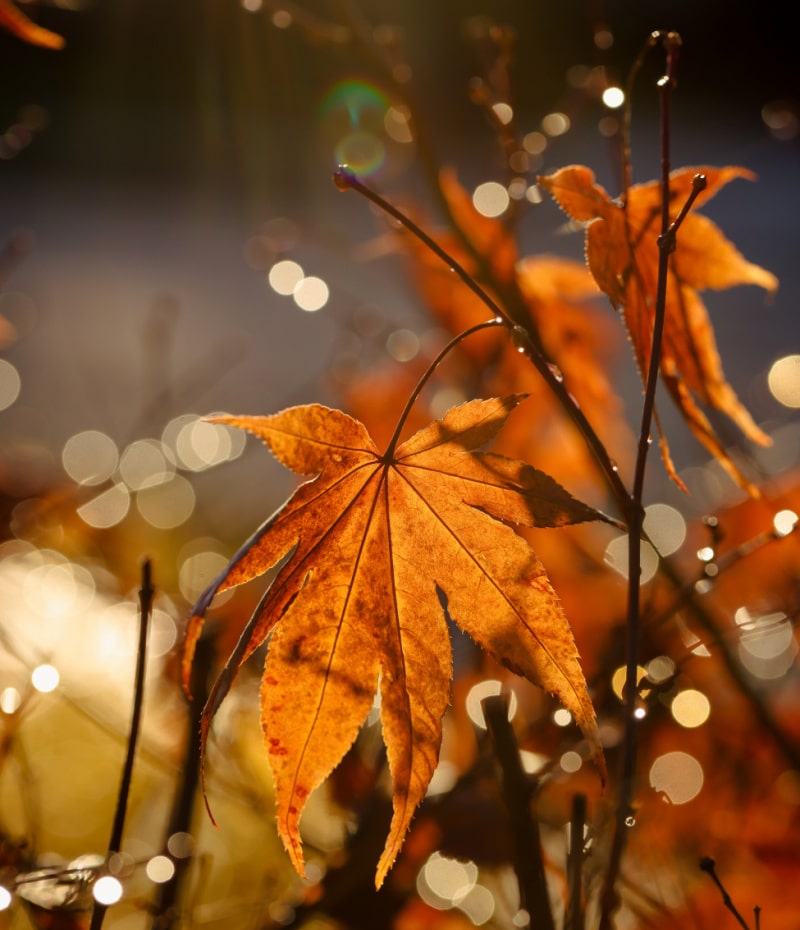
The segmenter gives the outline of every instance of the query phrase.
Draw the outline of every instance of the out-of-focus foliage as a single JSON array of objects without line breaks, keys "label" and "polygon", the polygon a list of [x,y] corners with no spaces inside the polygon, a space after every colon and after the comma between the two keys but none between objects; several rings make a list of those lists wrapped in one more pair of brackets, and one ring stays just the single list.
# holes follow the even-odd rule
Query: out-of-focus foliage
[{"label": "out-of-focus foliage", "polygon": [[10,0],[0,0],[0,28],[4,29],[28,43],[46,48],[57,50],[63,48],[65,42],[62,36],[34,23]]}]

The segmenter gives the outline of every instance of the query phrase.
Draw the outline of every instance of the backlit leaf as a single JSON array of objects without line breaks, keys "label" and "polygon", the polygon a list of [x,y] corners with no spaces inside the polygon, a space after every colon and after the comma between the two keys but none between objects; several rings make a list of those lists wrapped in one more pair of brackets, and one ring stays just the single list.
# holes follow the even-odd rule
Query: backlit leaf
[{"label": "backlit leaf", "polygon": [[[668,274],[661,372],[664,383],[697,439],[715,456],[739,485],[756,495],[756,490],[729,456],[700,405],[705,405],[727,415],[751,441],[766,446],[770,442],[738,399],[723,372],[710,321],[698,291],[751,284],[773,293],[779,284],[773,274],[745,259],[712,222],[692,209],[680,227]],[[659,249],[661,186],[657,181],[631,187],[624,203],[611,199],[586,166],[569,166],[539,180],[568,215],[586,225],[586,250],[589,267],[599,286],[622,313],[643,378],[649,361],[655,304]],[[734,178],[754,178],[743,168],[696,167],[679,169],[670,175],[670,215],[674,217],[689,195],[695,174],[706,175],[707,188],[698,196],[694,207],[698,207]],[[662,449],[667,467],[677,480],[663,436]]]},{"label": "backlit leaf", "polygon": [[570,627],[541,562],[512,525],[554,527],[601,518],[600,514],[575,499],[549,476],[524,463],[478,450],[493,438],[525,395],[474,401],[454,408],[381,456],[363,425],[340,411],[317,405],[291,408],[270,417],[222,417],[216,421],[243,428],[263,440],[282,463],[299,474],[314,475],[256,533],[199,601],[188,628],[183,669],[186,677],[206,610],[218,593],[260,575],[286,558],[216,685],[204,713],[203,736],[241,663],[270,636],[261,690],[262,723],[276,788],[278,830],[296,868],[304,871],[298,822],[308,796],[332,771],[355,740],[379,690],[383,733],[393,785],[393,821],[375,881],[380,886],[394,861],[438,762],[443,717],[449,702],[452,659],[446,615],[508,668],[542,686],[571,711],[604,775],[595,719]]}]

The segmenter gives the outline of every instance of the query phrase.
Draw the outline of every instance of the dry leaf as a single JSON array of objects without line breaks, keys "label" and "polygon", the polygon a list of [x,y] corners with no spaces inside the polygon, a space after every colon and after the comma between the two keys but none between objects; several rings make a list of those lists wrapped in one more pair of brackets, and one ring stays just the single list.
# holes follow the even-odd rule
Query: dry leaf
[{"label": "dry leaf", "polygon": [[574,714],[604,775],[595,718],[569,625],[540,561],[511,525],[552,527],[601,518],[600,514],[573,498],[554,479],[524,463],[477,450],[493,438],[524,395],[473,401],[453,409],[381,456],[363,425],[342,412],[318,405],[295,407],[267,417],[223,417],[216,421],[246,429],[264,441],[283,464],[302,475],[314,475],[263,525],[198,602],[187,633],[184,662],[186,677],[205,612],[216,594],[260,575],[286,558],[216,685],[203,716],[203,737],[240,664],[270,636],[261,692],[262,723],[275,781],[279,833],[298,872],[304,872],[298,821],[308,796],[331,772],[355,740],[379,689],[383,732],[393,784],[393,820],[375,880],[379,887],[398,854],[416,808],[424,797],[438,760],[444,713],[449,702],[452,661],[446,614],[504,665],[542,686]]},{"label": "dry leaf", "polygon": [[[707,312],[697,291],[752,283],[773,294],[779,283],[770,272],[744,259],[713,222],[692,210],[680,226],[668,276],[661,374],[670,393],[697,439],[716,457],[738,484],[755,496],[758,492],[733,462],[699,404],[703,404],[727,415],[753,441],[764,446],[770,442],[738,399],[724,375]],[[587,261],[597,283],[623,315],[643,378],[649,364],[659,250],[661,184],[656,181],[631,187],[625,204],[611,199],[586,166],[569,166],[539,180],[569,216],[586,224]],[[705,174],[708,185],[694,203],[697,208],[733,178],[754,178],[745,168],[683,168],[670,175],[670,197],[673,219],[689,195],[695,174]],[[661,448],[669,472],[678,481],[664,437]]]},{"label": "dry leaf", "polygon": [[0,0],[0,28],[4,29],[26,42],[42,47],[58,50],[64,47],[65,41],[62,36],[34,23],[9,0]]}]

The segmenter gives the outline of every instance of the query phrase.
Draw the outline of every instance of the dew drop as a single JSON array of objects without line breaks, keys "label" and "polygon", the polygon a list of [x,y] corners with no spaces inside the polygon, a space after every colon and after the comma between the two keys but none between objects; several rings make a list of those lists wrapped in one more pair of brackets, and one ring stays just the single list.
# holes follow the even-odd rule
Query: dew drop
[{"label": "dew drop", "polygon": [[346,165],[339,165],[333,176],[334,185],[341,191],[347,191],[351,186],[351,182],[354,178],[354,175],[350,168]]}]

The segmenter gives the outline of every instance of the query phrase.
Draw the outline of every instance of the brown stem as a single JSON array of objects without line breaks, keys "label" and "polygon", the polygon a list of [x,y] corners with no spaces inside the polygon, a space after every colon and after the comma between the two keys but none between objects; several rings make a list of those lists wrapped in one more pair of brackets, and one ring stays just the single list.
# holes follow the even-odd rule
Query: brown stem
[{"label": "brown stem", "polygon": [[748,925],[734,904],[729,894],[716,873],[714,859],[710,857],[702,857],[699,863],[699,868],[709,874],[712,879],[720,891],[725,907],[733,914],[737,921],[744,930],[750,930]]},{"label": "brown stem", "polygon": [[582,875],[584,855],[584,833],[587,811],[587,800],[585,795],[578,793],[573,798],[570,826],[569,845],[567,860],[568,906],[565,926],[565,930],[583,930],[584,924],[583,901],[583,888]]},{"label": "brown stem", "polygon": [[[144,698],[144,684],[147,653],[147,638],[149,622],[155,591],[152,582],[150,560],[145,560],[142,567],[142,576],[139,594],[140,608],[139,636],[136,662],[133,705],[131,722],[126,754],[117,800],[117,805],[110,835],[105,863],[106,870],[112,856],[120,851],[122,837],[127,810]],[[98,902],[94,904],[89,930],[101,930],[107,907]]]},{"label": "brown stem", "polygon": [[694,200],[705,185],[705,179],[697,186],[672,228],[669,224],[669,106],[680,39],[674,32],[665,37],[667,53],[667,73],[659,82],[661,103],[662,187],[662,219],[653,329],[632,493],[627,513],[629,525],[628,546],[628,574],[626,672],[624,689],[625,723],[619,790],[613,837],[601,900],[600,930],[611,930],[613,915],[619,904],[617,881],[627,840],[627,825],[631,819],[637,752],[637,678],[641,621],[640,612],[640,577],[644,481],[660,362],[662,337],[666,310],[666,297],[669,257],[674,248],[677,228]]},{"label": "brown stem", "polygon": [[548,892],[538,824],[531,812],[532,785],[522,767],[516,737],[508,719],[508,703],[505,695],[493,695],[482,702],[487,727],[493,739],[496,755],[502,771],[502,793],[507,810],[514,849],[515,868],[519,886],[522,905],[531,916],[531,925],[540,930],[555,930]]}]

